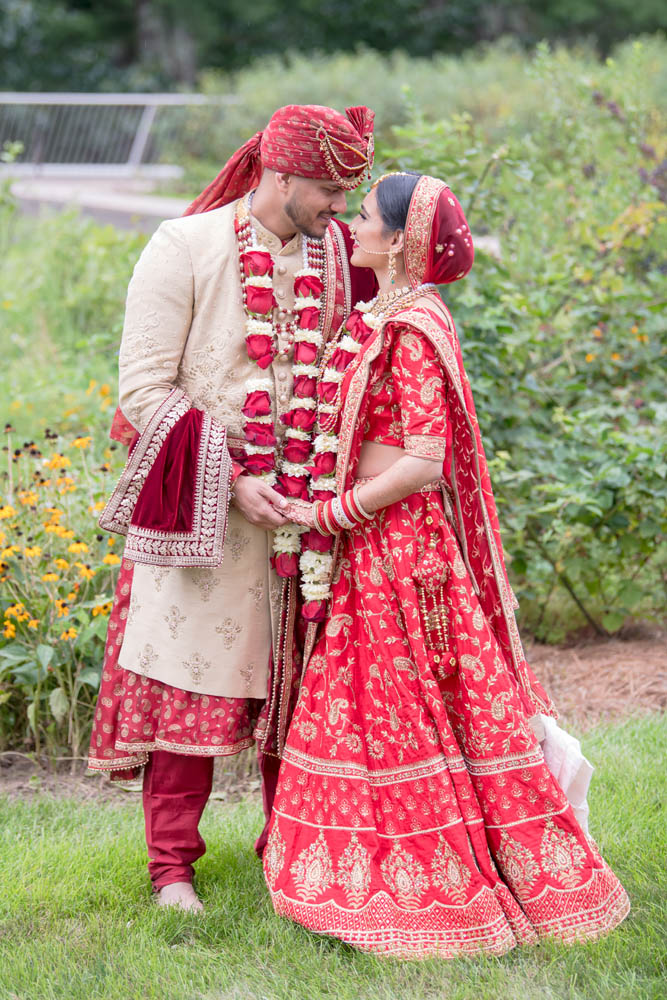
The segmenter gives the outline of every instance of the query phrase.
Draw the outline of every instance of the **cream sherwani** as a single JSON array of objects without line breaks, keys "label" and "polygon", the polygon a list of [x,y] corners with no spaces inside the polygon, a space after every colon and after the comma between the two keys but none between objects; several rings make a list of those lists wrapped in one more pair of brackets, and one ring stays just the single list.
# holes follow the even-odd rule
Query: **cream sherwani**
[{"label": "cream sherwani", "polygon": [[[220,209],[163,223],[145,248],[129,285],[120,355],[120,407],[130,421],[142,432],[151,416],[175,386],[181,388],[193,402],[227,427],[229,440],[242,439],[241,414],[248,378],[269,377],[273,383],[272,395],[278,436],[285,431],[279,419],[289,405],[292,388],[292,361],[276,359],[263,373],[247,357],[244,338],[246,319],[242,299],[233,203]],[[281,583],[268,563],[272,547],[272,533],[249,523],[231,506],[222,565],[217,568],[166,568],[135,564],[129,611],[119,661],[123,668],[187,690],[225,697],[266,698],[269,655],[278,618]],[[274,257],[273,287],[279,313],[292,309],[294,276],[303,265],[303,238],[298,234],[283,247],[280,240],[253,220],[259,241]]]}]

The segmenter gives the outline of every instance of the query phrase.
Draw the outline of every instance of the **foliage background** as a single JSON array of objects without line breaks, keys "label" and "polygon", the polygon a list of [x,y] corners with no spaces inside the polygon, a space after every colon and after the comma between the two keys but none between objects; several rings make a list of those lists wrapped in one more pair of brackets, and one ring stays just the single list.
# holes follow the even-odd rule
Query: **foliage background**
[{"label": "foliage background", "polygon": [[360,46],[384,53],[400,50],[412,56],[454,53],[510,34],[528,48],[543,39],[570,43],[588,40],[603,56],[627,36],[667,29],[667,13],[661,0],[498,0],[396,0],[390,5],[380,0],[257,0],[250,4],[241,0],[190,0],[186,5],[175,0],[18,0],[4,0],[0,8],[0,79],[5,90],[167,89],[196,83],[198,72],[207,67],[232,73],[265,56],[275,55],[282,59],[287,52],[332,53]]},{"label": "foliage background", "polygon": [[[512,580],[521,604],[520,625],[540,638],[555,642],[585,624],[602,633],[616,631],[633,618],[656,618],[665,600],[665,557],[658,544],[666,529],[667,472],[664,454],[667,414],[664,396],[667,143],[665,125],[666,42],[659,36],[621,44],[603,61],[592,50],[538,47],[527,55],[515,43],[499,42],[459,57],[412,58],[371,52],[290,58],[283,64],[264,60],[233,78],[242,104],[217,123],[194,118],[187,188],[197,191],[228,153],[282,101],[325,100],[340,107],[363,99],[379,110],[377,173],[389,166],[425,170],[446,178],[465,206],[474,234],[498,237],[500,257],[481,250],[469,279],[444,291],[459,328],[492,471]],[[75,757],[84,752],[113,587],[115,551],[96,528],[96,514],[120,469],[122,454],[108,445],[107,429],[115,401],[116,364],[125,289],[143,239],[67,213],[40,221],[20,216],[5,187],[0,200],[0,334],[4,349],[0,385],[8,430],[0,514],[0,610],[5,614],[0,643],[0,742]],[[226,89],[231,79],[211,72],[202,81],[208,92]]]}]

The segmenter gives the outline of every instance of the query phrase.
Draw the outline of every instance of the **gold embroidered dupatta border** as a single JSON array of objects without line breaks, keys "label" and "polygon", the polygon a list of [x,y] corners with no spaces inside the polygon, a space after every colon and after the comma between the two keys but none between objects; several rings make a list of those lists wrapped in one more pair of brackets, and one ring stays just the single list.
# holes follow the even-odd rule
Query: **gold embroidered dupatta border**
[{"label": "gold embroidered dupatta border", "polygon": [[[465,417],[472,447],[477,495],[484,525],[484,532],[492,564],[495,582],[507,631],[509,649],[499,636],[500,644],[510,656],[517,681],[537,711],[557,717],[557,712],[545,692],[542,696],[535,688],[523,650],[514,613],[515,601],[507,576],[501,552],[492,525],[482,481],[480,452],[473,422],[466,403],[464,391],[464,377],[457,356],[455,327],[451,315],[439,296],[429,296],[433,307],[441,316],[440,324],[422,308],[417,307],[389,318],[360,354],[350,380],[341,415],[336,473],[336,488],[339,495],[344,492],[350,472],[349,465],[358,416],[367,386],[371,367],[384,346],[384,331],[388,323],[400,322],[408,324],[424,334],[435,349],[452,386]],[[305,668],[315,643],[317,627],[309,626],[304,657]],[[334,569],[340,550],[340,539],[337,539],[334,551]],[[453,486],[460,518],[460,504],[455,476]],[[464,536],[462,520],[460,536]]]}]

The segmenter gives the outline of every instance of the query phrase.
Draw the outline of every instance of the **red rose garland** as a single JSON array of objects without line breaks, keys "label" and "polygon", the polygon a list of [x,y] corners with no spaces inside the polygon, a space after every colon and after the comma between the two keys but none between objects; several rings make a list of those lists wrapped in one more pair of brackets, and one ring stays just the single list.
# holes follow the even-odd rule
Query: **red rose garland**
[{"label": "red rose garland", "polygon": [[[287,357],[294,344],[294,388],[289,407],[281,419],[287,427],[284,446],[279,455],[271,401],[272,379],[262,377],[248,380],[246,400],[242,408],[245,445],[242,454],[235,455],[249,474],[261,477],[283,495],[293,498],[307,499],[310,473],[306,464],[311,454],[312,436],[316,418],[316,397],[317,361],[322,344],[322,335],[320,331],[325,259],[324,247],[320,241],[304,238],[304,267],[295,275],[294,290],[296,319],[274,323],[273,262],[270,252],[259,246],[250,220],[249,199],[245,197],[239,204],[235,220],[239,251],[240,278],[246,315],[246,345],[248,357],[264,370],[279,356]],[[274,567],[280,576],[296,576],[298,572],[298,557],[307,542],[301,539],[304,529],[291,523],[274,531]],[[280,351],[278,345],[281,334],[288,346]]]}]

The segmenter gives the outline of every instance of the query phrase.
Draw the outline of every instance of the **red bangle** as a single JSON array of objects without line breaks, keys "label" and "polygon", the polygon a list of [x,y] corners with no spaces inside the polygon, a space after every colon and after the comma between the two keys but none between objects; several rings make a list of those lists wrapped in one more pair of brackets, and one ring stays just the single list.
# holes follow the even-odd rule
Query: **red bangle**
[{"label": "red bangle", "polygon": [[351,489],[341,495],[340,500],[345,515],[352,521],[360,523],[362,519],[356,511],[352,501],[353,499]]}]

